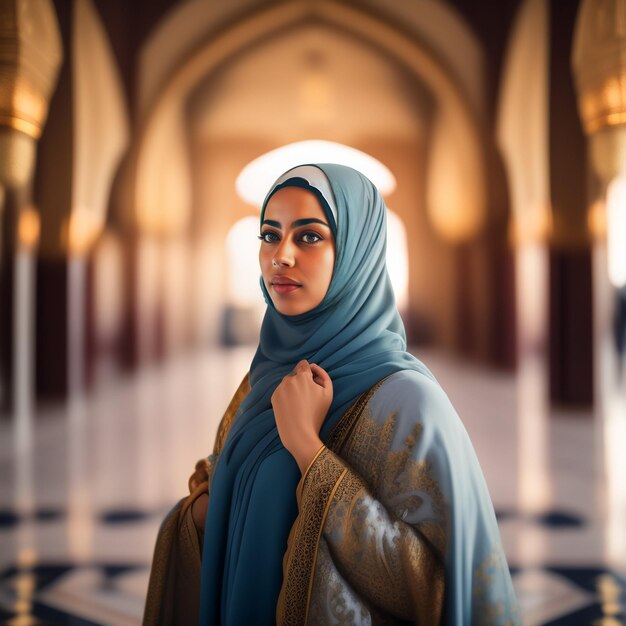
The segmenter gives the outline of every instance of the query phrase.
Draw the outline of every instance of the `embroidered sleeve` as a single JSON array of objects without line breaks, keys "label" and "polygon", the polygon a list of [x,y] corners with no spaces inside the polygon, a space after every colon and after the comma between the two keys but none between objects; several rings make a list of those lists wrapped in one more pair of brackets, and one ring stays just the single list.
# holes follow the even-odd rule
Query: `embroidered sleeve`
[{"label": "embroidered sleeve", "polygon": [[433,378],[413,371],[400,371],[385,379],[362,400],[358,400],[337,422],[298,485],[296,493],[299,514],[291,530],[283,563],[284,581],[277,609],[279,626],[310,624],[439,624],[444,614],[447,623],[498,626],[512,626],[520,623],[518,608],[488,489],[466,429],[442,388]]},{"label": "embroidered sleeve", "polygon": [[442,535],[432,523],[409,523],[410,513],[418,504],[415,490],[409,491],[383,503],[355,470],[330,449],[324,447],[314,459],[299,484],[297,494],[301,515],[322,515],[319,542],[324,541],[338,570],[362,599],[389,614],[419,624],[438,625],[441,615],[444,587],[444,569],[440,542]]}]

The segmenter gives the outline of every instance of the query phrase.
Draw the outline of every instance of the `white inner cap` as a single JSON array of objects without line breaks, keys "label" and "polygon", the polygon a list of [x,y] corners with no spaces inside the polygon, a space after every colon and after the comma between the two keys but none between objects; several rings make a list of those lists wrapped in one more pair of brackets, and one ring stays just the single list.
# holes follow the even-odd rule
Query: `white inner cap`
[{"label": "white inner cap", "polygon": [[337,225],[337,209],[333,193],[328,179],[325,173],[318,167],[311,165],[303,165],[292,168],[286,172],[277,179],[272,187],[272,191],[277,186],[294,177],[300,177],[307,181],[311,186],[316,188],[322,195],[328,204],[335,220],[335,225]]}]

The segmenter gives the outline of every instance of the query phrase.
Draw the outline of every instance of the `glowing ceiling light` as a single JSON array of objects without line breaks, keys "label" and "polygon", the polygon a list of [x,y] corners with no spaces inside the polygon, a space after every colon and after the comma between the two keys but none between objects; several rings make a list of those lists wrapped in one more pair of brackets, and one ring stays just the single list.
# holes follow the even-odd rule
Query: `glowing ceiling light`
[{"label": "glowing ceiling light", "polygon": [[609,279],[615,287],[620,288],[626,285],[626,175],[620,175],[611,182],[607,189],[607,246]]},{"label": "glowing ceiling light", "polygon": [[284,172],[290,168],[301,164],[318,163],[336,163],[349,166],[361,172],[374,183],[382,195],[389,195],[396,187],[396,179],[387,167],[372,156],[343,144],[320,140],[307,140],[286,145],[261,155],[243,168],[236,180],[236,191],[244,201],[257,206],[261,206],[267,192],[274,181]]}]

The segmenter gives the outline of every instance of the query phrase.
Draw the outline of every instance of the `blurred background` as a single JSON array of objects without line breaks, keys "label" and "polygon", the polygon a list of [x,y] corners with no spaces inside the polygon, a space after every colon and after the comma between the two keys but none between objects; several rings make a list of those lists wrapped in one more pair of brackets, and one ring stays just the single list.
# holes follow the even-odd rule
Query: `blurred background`
[{"label": "blurred background", "polygon": [[626,0],[351,0],[0,0],[0,619],[9,624],[140,624],[155,534],[166,511],[182,496],[196,460],[211,452],[218,421],[252,359],[265,306],[258,282],[258,216],[263,195],[277,174],[300,162],[344,162],[365,171],[380,188],[388,205],[388,264],[411,351],[429,366],[447,391],[472,437],[494,502],[525,625],[626,624],[626,120]]}]

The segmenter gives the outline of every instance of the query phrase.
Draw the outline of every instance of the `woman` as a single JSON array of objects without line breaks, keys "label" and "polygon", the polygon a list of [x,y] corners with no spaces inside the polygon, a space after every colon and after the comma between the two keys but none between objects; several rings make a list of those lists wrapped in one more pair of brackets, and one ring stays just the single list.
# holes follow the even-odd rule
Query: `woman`
[{"label": "woman", "polygon": [[144,623],[194,623],[199,601],[199,624],[307,624],[518,624],[517,608],[491,502],[475,453],[460,419],[429,369],[406,351],[405,331],[396,307],[386,265],[386,207],[374,184],[354,169],[334,164],[297,166],[281,176],[267,195],[261,213],[260,254],[261,286],[267,305],[257,352],[219,427],[213,453],[190,479],[191,496],[177,505],[160,529],[151,576]]}]

